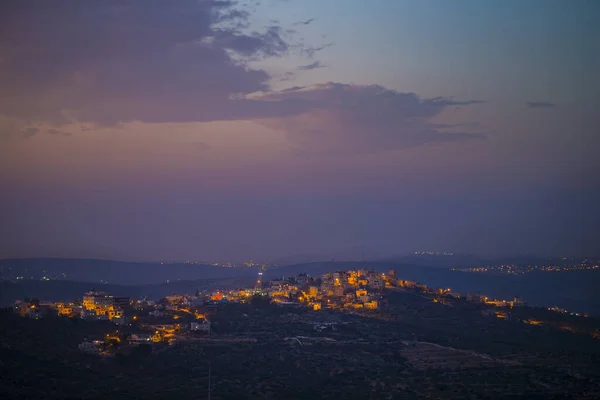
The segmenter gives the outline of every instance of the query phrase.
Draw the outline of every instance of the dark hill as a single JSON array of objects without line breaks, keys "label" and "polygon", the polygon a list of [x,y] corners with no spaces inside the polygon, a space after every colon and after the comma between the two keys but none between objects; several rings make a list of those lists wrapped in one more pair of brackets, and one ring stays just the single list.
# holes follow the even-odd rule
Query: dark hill
[{"label": "dark hill", "polygon": [[246,287],[254,282],[254,278],[220,278],[216,279],[208,279],[181,281],[150,285],[122,285],[67,281],[43,281],[27,280],[15,282],[0,281],[0,307],[9,305],[15,301],[29,297],[49,301],[69,301],[81,298],[84,293],[92,289],[102,290],[114,296],[128,296],[132,298],[141,298],[145,297],[157,300],[165,296],[173,294],[188,294],[193,295],[198,289],[223,288],[235,288]]},{"label": "dark hill", "polygon": [[86,282],[111,283],[126,285],[157,284],[169,281],[207,279],[228,278],[254,275],[256,271],[243,269],[229,269],[210,265],[192,264],[182,264],[142,263],[87,259],[39,258],[31,258],[27,259],[6,259],[0,261],[0,278],[14,280],[21,276],[25,279],[39,280],[44,278]]}]

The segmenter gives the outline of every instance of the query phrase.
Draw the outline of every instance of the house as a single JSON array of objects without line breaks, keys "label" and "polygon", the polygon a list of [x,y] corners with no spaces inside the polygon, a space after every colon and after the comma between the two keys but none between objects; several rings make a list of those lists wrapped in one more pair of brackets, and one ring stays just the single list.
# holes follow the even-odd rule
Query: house
[{"label": "house", "polygon": [[37,304],[31,304],[27,312],[27,317],[34,319],[38,319],[43,317],[47,315],[51,311],[55,312],[54,309],[54,305],[51,303],[39,303]]},{"label": "house", "polygon": [[277,302],[276,304],[281,307],[292,308],[298,308],[302,306],[302,303],[296,302]]},{"label": "house", "polygon": [[153,341],[151,335],[145,334],[133,334],[128,338],[129,344],[136,345],[143,343],[145,343],[149,344]]},{"label": "house", "polygon": [[191,322],[191,323],[190,327],[191,331],[200,332],[210,332],[210,322],[205,319],[201,319],[201,320],[195,322]]},{"label": "house", "polygon": [[92,342],[90,342],[86,340],[87,341],[85,341],[78,345],[79,350],[88,353],[94,354],[98,354],[99,353],[99,349],[97,345]]},{"label": "house", "polygon": [[378,301],[376,300],[372,300],[364,303],[364,307],[368,309],[377,309],[378,307]]},{"label": "house", "polygon": [[97,309],[109,309],[114,307],[114,301],[113,297],[109,295],[102,291],[91,290],[91,291],[85,293],[83,297],[82,304],[86,310],[91,311]]},{"label": "house", "polygon": [[36,319],[42,318],[45,314],[45,310],[39,307],[35,307],[28,309],[28,313],[27,315],[29,318]]},{"label": "house", "polygon": [[204,303],[204,308],[208,311],[216,311],[219,307],[219,303],[212,301],[205,304]]},{"label": "house", "polygon": [[189,305],[192,307],[201,307],[204,303],[203,298],[201,297],[196,297],[194,298],[189,300]]}]

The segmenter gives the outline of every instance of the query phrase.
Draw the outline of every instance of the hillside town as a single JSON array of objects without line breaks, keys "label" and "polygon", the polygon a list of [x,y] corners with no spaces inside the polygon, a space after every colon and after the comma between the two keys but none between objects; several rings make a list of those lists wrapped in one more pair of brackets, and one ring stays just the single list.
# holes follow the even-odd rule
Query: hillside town
[{"label": "hillside town", "polygon": [[[346,394],[376,385],[382,393],[399,393],[410,387],[433,398],[442,398],[449,389],[495,397],[502,388],[488,383],[536,374],[541,381],[523,381],[510,387],[510,395],[560,393],[565,384],[570,392],[598,394],[600,386],[588,384],[599,374],[593,356],[582,356],[588,349],[599,347],[600,322],[557,308],[530,307],[517,296],[511,300],[501,300],[474,293],[463,295],[448,288],[431,288],[417,282],[401,279],[393,269],[383,273],[366,268],[328,273],[317,277],[305,274],[268,280],[260,273],[250,287],[233,290],[206,289],[190,294],[172,294],[160,299],[119,297],[94,288],[72,302],[50,302],[26,298],[0,314],[7,340],[0,338],[0,349],[33,348],[46,357],[68,357],[75,371],[91,369],[91,375],[119,370],[118,389],[132,392],[188,387],[189,394],[208,390],[206,379],[211,367],[218,372],[219,393],[254,393],[272,393],[283,384],[301,388],[305,383],[297,374],[316,380],[334,375],[338,380],[334,388]],[[258,386],[246,377],[248,369],[266,378],[270,386]],[[181,374],[182,364],[194,372]],[[150,380],[147,370],[157,371]],[[403,384],[394,387],[400,376]],[[22,367],[31,368],[32,363],[24,363]]]},{"label": "hillside town", "polygon": [[[263,282],[263,273],[259,272],[255,285],[249,289],[198,291],[194,294],[173,294],[157,301],[149,299],[131,299],[127,297],[115,297],[103,291],[93,289],[85,293],[80,300],[69,302],[46,302],[35,299],[25,299],[14,304],[13,311],[23,317],[38,319],[51,315],[95,321],[111,321],[117,329],[103,337],[87,339],[78,346],[83,352],[111,355],[122,342],[131,345],[162,343],[172,345],[180,341],[205,340],[211,333],[211,319],[224,304],[247,303],[254,301],[262,301],[285,308],[315,311],[326,310],[386,318],[387,302],[387,291],[408,293],[430,299],[434,303],[452,306],[453,301],[461,300],[481,305],[481,315],[511,320],[514,308],[526,305],[519,297],[509,300],[492,299],[483,295],[470,293],[464,296],[447,288],[432,289],[416,282],[399,279],[393,269],[384,274],[365,269],[328,273],[319,277],[302,274],[292,277],[275,279]],[[544,321],[528,318],[521,321],[528,324],[543,325]],[[547,308],[556,313],[569,313],[565,309]],[[315,325],[315,329],[320,330],[327,326],[326,322]],[[592,332],[593,337],[600,337],[597,332]],[[564,330],[573,330],[569,326]]]}]

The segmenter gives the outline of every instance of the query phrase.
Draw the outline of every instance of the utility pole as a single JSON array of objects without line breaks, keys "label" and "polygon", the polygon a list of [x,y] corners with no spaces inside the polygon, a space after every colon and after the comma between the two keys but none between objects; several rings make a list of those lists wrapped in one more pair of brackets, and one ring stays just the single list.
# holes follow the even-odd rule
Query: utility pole
[{"label": "utility pole", "polygon": [[209,361],[208,383],[208,400],[211,400],[212,385],[211,384],[211,364]]}]

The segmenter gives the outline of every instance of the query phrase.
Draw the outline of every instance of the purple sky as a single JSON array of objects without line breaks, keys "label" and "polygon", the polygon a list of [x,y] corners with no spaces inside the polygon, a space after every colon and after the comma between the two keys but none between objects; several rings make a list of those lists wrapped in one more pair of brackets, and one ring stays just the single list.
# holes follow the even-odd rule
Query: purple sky
[{"label": "purple sky", "polygon": [[600,3],[541,0],[458,1],[267,0],[237,3],[226,1],[61,1],[5,0],[0,9],[0,257],[97,257],[130,260],[189,259],[215,260],[272,259],[294,254],[339,254],[359,247],[375,257],[415,251],[470,252],[480,254],[598,255],[600,215],[599,138]]}]

